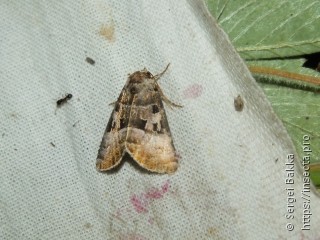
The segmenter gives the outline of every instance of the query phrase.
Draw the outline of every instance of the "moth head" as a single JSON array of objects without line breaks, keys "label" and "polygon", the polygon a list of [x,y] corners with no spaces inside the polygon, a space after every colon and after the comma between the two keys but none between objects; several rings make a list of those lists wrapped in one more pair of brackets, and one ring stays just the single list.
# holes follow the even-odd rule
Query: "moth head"
[{"label": "moth head", "polygon": [[146,79],[152,79],[155,77],[146,69],[141,70],[143,71],[137,71],[133,73],[129,76],[130,82],[131,83],[141,83]]}]

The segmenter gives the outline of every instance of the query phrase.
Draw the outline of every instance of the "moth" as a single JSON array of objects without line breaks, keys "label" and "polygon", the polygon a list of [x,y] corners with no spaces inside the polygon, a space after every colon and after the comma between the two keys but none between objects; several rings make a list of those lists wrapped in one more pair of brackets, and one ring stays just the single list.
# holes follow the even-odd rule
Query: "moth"
[{"label": "moth", "polygon": [[132,73],[129,77],[117,100],[114,104],[114,108],[106,128],[99,150],[96,165],[97,170],[102,171],[107,171],[117,166],[121,162],[126,152],[143,168],[155,173],[172,173],[176,171],[178,166],[178,156],[175,150],[164,107],[163,101],[171,107],[182,107],[170,101],[163,93],[158,83],[158,81],[166,71],[170,64],[168,64],[164,71],[157,75],[153,75],[146,69]]}]

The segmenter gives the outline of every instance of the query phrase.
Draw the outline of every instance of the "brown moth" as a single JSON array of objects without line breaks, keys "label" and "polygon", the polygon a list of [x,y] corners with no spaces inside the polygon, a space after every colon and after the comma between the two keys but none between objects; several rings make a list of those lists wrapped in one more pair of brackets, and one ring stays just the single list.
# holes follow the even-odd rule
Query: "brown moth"
[{"label": "brown moth", "polygon": [[153,172],[162,173],[172,173],[176,171],[178,166],[178,158],[173,143],[165,111],[162,100],[170,106],[181,107],[166,98],[157,82],[166,71],[170,65],[169,63],[165,70],[161,73],[154,76],[148,70],[137,71],[130,75],[116,102],[112,113],[108,123],[99,149],[96,166],[99,171],[106,171],[115,167],[120,163],[126,152],[143,168]]}]

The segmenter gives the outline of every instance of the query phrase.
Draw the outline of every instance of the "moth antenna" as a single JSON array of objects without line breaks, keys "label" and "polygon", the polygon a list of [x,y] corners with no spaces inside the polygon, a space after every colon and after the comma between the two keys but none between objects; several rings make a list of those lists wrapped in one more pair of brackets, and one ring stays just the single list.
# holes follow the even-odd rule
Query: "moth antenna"
[{"label": "moth antenna", "polygon": [[164,70],[160,73],[154,76],[155,80],[158,81],[167,70],[169,68],[170,64],[171,63],[169,63]]}]

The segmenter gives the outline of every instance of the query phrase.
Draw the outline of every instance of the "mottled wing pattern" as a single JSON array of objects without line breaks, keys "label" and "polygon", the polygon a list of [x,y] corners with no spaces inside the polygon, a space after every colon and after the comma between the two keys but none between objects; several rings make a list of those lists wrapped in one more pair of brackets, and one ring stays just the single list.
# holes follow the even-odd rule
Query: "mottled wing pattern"
[{"label": "mottled wing pattern", "polygon": [[126,151],[141,166],[150,171],[160,173],[171,173],[175,172],[178,166],[176,153],[173,144],[170,131],[162,101],[162,99],[174,106],[179,106],[172,103],[164,96],[157,82],[157,81],[167,69],[169,64],[166,69],[158,75],[154,76],[146,70],[138,71],[130,75],[128,80],[115,104],[115,107],[109,120],[99,151],[96,165],[98,170],[103,171],[111,169],[118,165]]},{"label": "mottled wing pattern", "polygon": [[125,86],[120,94],[118,100],[115,104],[115,106],[108,123],[101,143],[96,164],[97,169],[101,171],[112,169],[120,163],[123,156],[125,152],[125,142],[127,133],[128,117],[130,112],[130,108],[132,101],[132,96],[128,95]]},{"label": "mottled wing pattern", "polygon": [[130,113],[127,132],[126,143],[125,143],[127,151],[138,164],[149,171],[161,173],[171,173],[175,172],[178,166],[177,159],[165,111],[160,93],[158,84],[150,79],[143,88],[141,88],[139,93],[134,96]]}]

